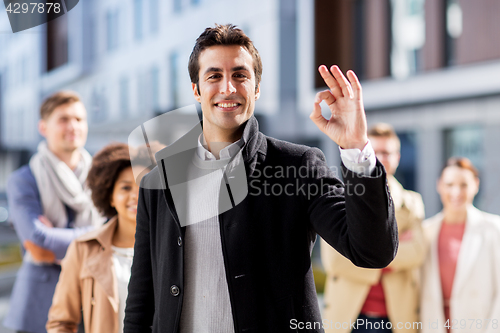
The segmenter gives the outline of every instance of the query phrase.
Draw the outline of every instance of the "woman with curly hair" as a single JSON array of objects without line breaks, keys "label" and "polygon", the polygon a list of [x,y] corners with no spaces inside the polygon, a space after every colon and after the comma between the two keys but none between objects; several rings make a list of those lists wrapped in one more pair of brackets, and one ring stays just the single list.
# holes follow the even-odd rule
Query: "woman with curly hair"
[{"label": "woman with curly hair", "polygon": [[[110,220],[103,226],[76,239],[70,246],[62,263],[62,270],[55,292],[46,327],[49,333],[62,332],[76,332],[82,316],[86,333],[99,332],[119,333],[123,331],[124,310],[134,249],[137,205],[138,201],[139,179],[134,179],[134,174],[138,174],[151,164],[150,160],[143,150],[131,150],[127,144],[115,143],[107,146],[97,153],[93,160],[87,181],[92,193],[92,199],[97,209]],[[131,158],[134,159],[134,171],[131,165]]]}]

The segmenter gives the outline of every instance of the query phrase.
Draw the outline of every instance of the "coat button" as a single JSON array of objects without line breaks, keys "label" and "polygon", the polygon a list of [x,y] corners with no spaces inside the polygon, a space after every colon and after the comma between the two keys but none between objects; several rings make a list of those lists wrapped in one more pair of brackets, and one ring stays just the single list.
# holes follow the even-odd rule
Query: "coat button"
[{"label": "coat button", "polygon": [[182,246],[182,239],[179,235],[178,240],[178,246]]},{"label": "coat button", "polygon": [[170,288],[170,293],[174,296],[178,296],[180,293],[180,289],[176,285],[172,285]]}]

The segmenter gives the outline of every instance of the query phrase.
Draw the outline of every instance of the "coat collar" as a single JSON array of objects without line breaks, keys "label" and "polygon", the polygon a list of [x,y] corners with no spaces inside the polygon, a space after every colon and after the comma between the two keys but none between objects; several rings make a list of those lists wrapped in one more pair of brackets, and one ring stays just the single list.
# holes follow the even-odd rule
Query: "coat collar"
[{"label": "coat collar", "polygon": [[119,303],[117,285],[113,265],[104,263],[111,263],[113,254],[111,244],[112,246],[112,238],[118,225],[118,219],[116,215],[101,227],[90,232],[77,239],[77,242],[90,242],[94,240],[100,244],[99,249],[90,255],[86,262],[86,267],[90,274],[106,294],[115,312],[118,312]]},{"label": "coat collar", "polygon": [[93,230],[83,235],[76,240],[78,242],[86,242],[92,240],[97,240],[101,246],[105,248],[111,245],[113,235],[118,224],[118,220],[117,216],[114,216],[106,223],[99,228]]},{"label": "coat collar", "polygon": [[[161,166],[161,160],[186,151],[192,149],[197,149],[198,145],[198,139],[202,131],[202,122],[200,122],[187,133],[169,146],[159,151],[154,155],[158,166]],[[253,114],[242,126],[244,126],[242,138],[244,142],[242,150],[243,158],[245,162],[252,160],[255,155],[259,150],[263,150],[262,143],[263,145],[264,137],[259,131],[258,121]]]}]

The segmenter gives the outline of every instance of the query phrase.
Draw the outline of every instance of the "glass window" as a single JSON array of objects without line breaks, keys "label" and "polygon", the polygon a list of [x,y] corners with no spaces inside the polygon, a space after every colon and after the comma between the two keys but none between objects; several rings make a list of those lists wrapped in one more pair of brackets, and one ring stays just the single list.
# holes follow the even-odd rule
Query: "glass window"
[{"label": "glass window", "polygon": [[136,40],[141,40],[143,37],[143,16],[142,18],[143,12],[143,1],[141,0],[134,0],[134,36]]},{"label": "glass window", "polygon": [[406,132],[404,133],[397,133],[401,143],[401,148],[400,150],[401,156],[399,165],[394,176],[403,186],[406,189],[416,191],[416,177],[417,169],[416,171],[417,164],[416,137],[415,133],[411,132]]},{"label": "glass window", "polygon": [[170,56],[169,62],[170,72],[170,86],[171,106],[176,109],[179,105],[179,78],[179,73],[178,69],[179,65],[179,55],[177,52],[173,52]]},{"label": "glass window", "polygon": [[182,0],[173,0],[173,8],[174,12],[180,12],[182,9]]},{"label": "glass window", "polygon": [[112,51],[116,49],[118,45],[118,21],[117,12],[109,10],[106,14],[106,23],[107,49],[108,51]]},{"label": "glass window", "polygon": [[[467,125],[453,128],[445,131],[445,161],[450,157],[456,156],[465,157],[471,160],[474,166],[479,170],[480,174],[483,167],[484,154],[483,147],[483,130],[481,126],[477,125]],[[474,200],[475,206],[480,205],[481,195],[481,186]]]},{"label": "glass window", "polygon": [[159,28],[159,5],[158,0],[150,0],[150,29],[151,33],[154,33],[158,32]]},{"label": "glass window", "polygon": [[423,46],[425,42],[425,27],[424,0],[392,0],[393,15],[392,18],[392,39],[393,41],[391,55],[391,74],[397,78],[404,78],[417,72],[420,68],[420,55],[419,51]]},{"label": "glass window", "polygon": [[67,15],[64,15],[46,23],[46,62],[46,68],[48,72],[67,63],[68,61],[68,30]]},{"label": "glass window", "polygon": [[122,77],[120,80],[119,87],[120,99],[119,106],[120,104],[120,109],[119,114],[124,116],[128,116],[130,111],[129,108],[129,82],[127,77]]},{"label": "glass window", "polygon": [[153,109],[154,112],[158,112],[160,108],[159,101],[159,71],[158,67],[154,66],[151,70],[151,85],[150,89],[151,101],[151,105]]}]

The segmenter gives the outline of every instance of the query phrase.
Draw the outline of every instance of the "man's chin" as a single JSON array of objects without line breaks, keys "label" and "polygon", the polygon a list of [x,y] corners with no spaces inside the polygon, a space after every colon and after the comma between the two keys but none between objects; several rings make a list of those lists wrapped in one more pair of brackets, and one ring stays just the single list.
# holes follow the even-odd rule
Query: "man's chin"
[{"label": "man's chin", "polygon": [[74,152],[75,151],[79,149],[84,147],[84,143],[78,142],[71,142],[73,143],[69,143],[64,146],[64,151],[68,153]]}]

